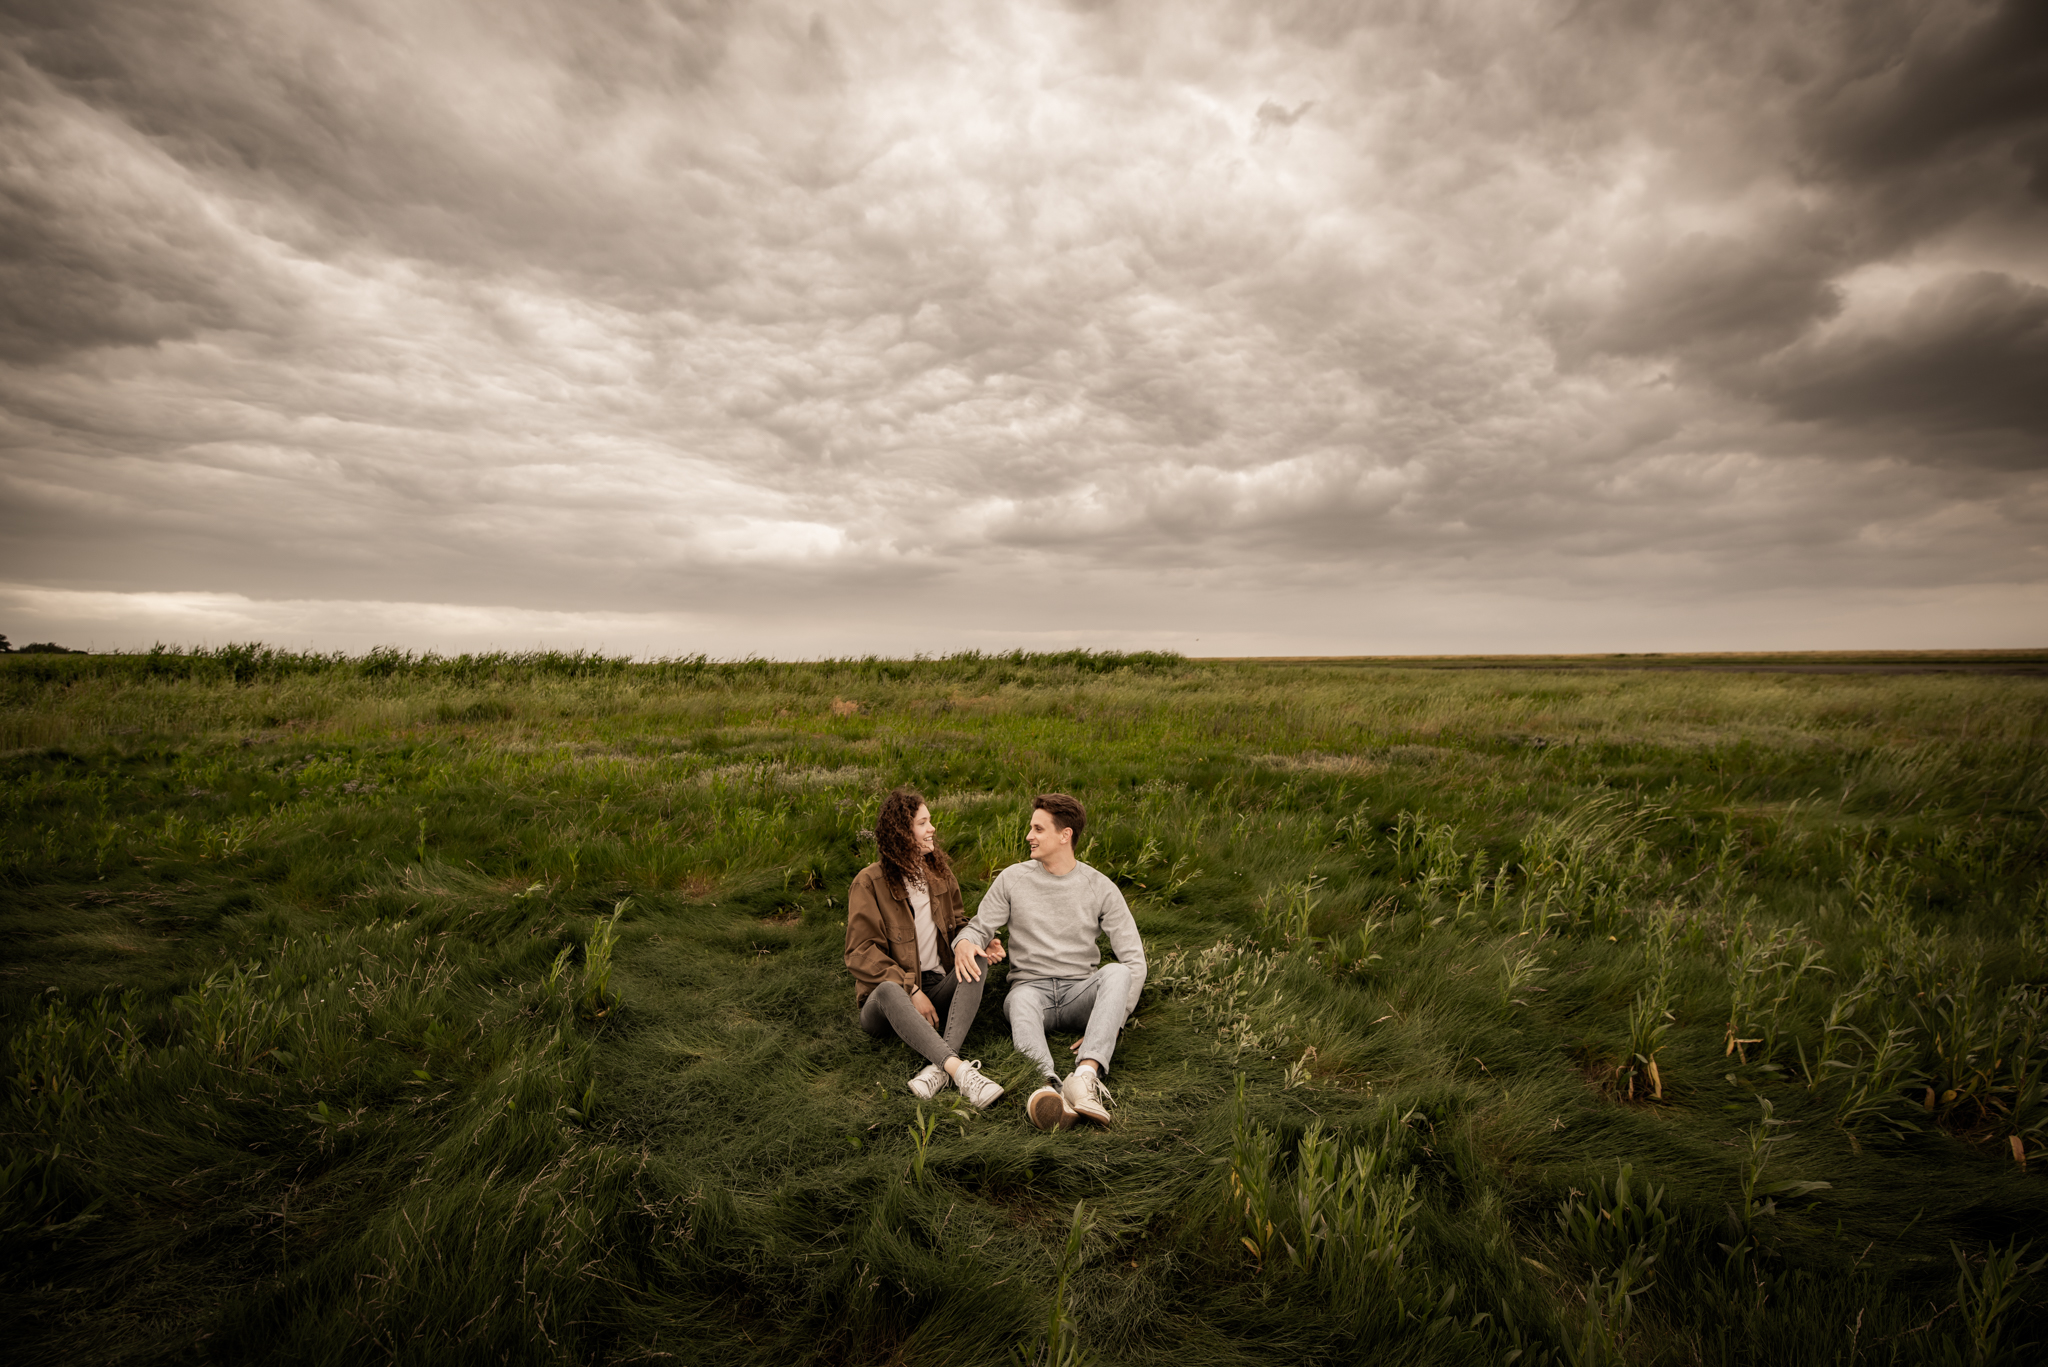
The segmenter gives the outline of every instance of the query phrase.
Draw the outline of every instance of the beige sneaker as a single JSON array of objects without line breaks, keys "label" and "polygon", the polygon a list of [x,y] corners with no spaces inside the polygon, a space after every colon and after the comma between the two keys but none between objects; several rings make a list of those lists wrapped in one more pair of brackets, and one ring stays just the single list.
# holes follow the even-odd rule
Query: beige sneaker
[{"label": "beige sneaker", "polygon": [[1004,1088],[980,1072],[980,1060],[964,1061],[952,1080],[969,1102],[978,1108],[986,1109],[1004,1094]]},{"label": "beige sneaker", "polygon": [[1077,1067],[1062,1086],[1061,1091],[1064,1102],[1071,1114],[1092,1120],[1106,1126],[1112,1122],[1108,1106],[1113,1099],[1092,1068]]},{"label": "beige sneaker", "polygon": [[930,1100],[946,1087],[952,1080],[940,1064],[928,1064],[925,1068],[911,1078],[906,1085],[911,1092],[921,1100]]},{"label": "beige sneaker", "polygon": [[1067,1104],[1060,1089],[1048,1085],[1037,1089],[1027,1100],[1027,1115],[1033,1125],[1042,1130],[1066,1130],[1074,1123],[1075,1113]]}]

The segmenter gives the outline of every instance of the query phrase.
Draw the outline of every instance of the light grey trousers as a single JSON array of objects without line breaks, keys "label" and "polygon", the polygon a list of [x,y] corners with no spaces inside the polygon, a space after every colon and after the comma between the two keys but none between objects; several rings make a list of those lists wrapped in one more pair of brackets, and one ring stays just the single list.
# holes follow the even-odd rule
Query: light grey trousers
[{"label": "light grey trousers", "polygon": [[1130,972],[1122,963],[1109,962],[1084,978],[1036,979],[1020,982],[1012,974],[1004,1005],[1016,1047],[1034,1061],[1048,1078],[1056,1082],[1059,1077],[1046,1038],[1048,1030],[1082,1031],[1082,1041],[1076,1059],[1096,1059],[1106,1076],[1124,1019]]},{"label": "light grey trousers", "polygon": [[892,1031],[930,1062],[942,1066],[948,1057],[959,1056],[986,986],[986,976],[971,982],[963,982],[952,972],[927,972],[920,974],[922,989],[935,1007],[945,1030],[943,1036],[922,1017],[903,988],[893,983],[879,983],[862,1003],[858,1018],[862,1029],[880,1039]]}]

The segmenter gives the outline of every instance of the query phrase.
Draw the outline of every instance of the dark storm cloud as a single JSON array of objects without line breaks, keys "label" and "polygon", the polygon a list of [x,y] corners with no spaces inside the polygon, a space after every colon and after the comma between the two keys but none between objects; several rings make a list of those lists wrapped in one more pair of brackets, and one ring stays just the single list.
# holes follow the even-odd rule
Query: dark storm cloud
[{"label": "dark storm cloud", "polygon": [[1845,53],[1848,65],[1841,83],[1817,92],[1810,109],[1810,137],[1823,162],[1837,172],[1857,177],[1881,176],[1934,158],[2019,152],[2038,166],[2039,145],[2027,136],[2048,129],[2048,8],[2029,0],[2002,0],[1995,6],[1972,6],[1947,24],[1939,13],[1906,30],[1895,11],[1876,20],[1872,34]]},{"label": "dark storm cloud", "polygon": [[1239,620],[1316,626],[1397,591],[1614,600],[1782,585],[2042,583],[2042,293],[2047,276],[2037,10],[1956,0],[1799,6],[1241,4],[450,4],[108,3],[14,5],[0,21],[0,576],[85,594],[172,587],[224,621],[266,621],[247,595],[686,615],[708,601],[739,622],[919,587],[936,623],[970,624],[1023,572],[1088,578],[1091,611],[1152,622],[1187,584],[1226,585]]},{"label": "dark storm cloud", "polygon": [[37,72],[0,53],[0,358],[29,365],[89,347],[145,345],[192,337],[204,329],[229,329],[276,320],[246,289],[234,236],[189,202],[176,167],[137,163],[133,146],[106,147],[53,119]]},{"label": "dark storm cloud", "polygon": [[[1659,231],[1620,244],[1617,287],[1560,292],[1544,313],[1567,362],[1596,354],[1669,359],[1686,380],[1766,401],[1783,417],[1855,434],[1863,451],[1874,436],[1901,459],[2037,467],[2048,458],[2048,411],[2039,400],[2038,287],[2011,269],[2039,271],[2048,222],[2034,184],[2048,121],[2048,8],[2009,0],[1999,4],[1850,6],[1820,28],[1786,33],[1758,91],[1769,119],[1738,119],[1760,140],[1725,190],[1760,206],[1713,230]],[[1924,264],[1925,282],[1894,316],[1871,320],[1853,308],[1860,275],[1904,261]],[[1857,316],[1833,326],[1847,304]]]},{"label": "dark storm cloud", "polygon": [[1710,364],[1730,358],[1746,359],[1779,349],[1840,310],[1841,295],[1832,278],[1840,269],[1841,255],[1797,230],[1758,228],[1751,237],[1696,233],[1648,244],[1627,268],[1628,285],[1613,305],[1583,322],[1579,335],[1569,338],[1569,352],[1595,351],[1628,356],[1678,354]]},{"label": "dark storm cloud", "polygon": [[1990,271],[1939,282],[1916,292],[1892,327],[1819,340],[1786,357],[1768,373],[1769,391],[1780,411],[1799,420],[1846,423],[1878,431],[1903,423],[1947,438],[1975,438],[1986,458],[2033,468],[2048,468],[2048,289]]},{"label": "dark storm cloud", "polygon": [[[21,58],[67,97],[125,125],[168,159],[234,196],[284,210],[278,234],[308,252],[372,251],[430,260],[466,275],[537,272],[572,275],[578,288],[634,307],[670,288],[703,288],[743,271],[718,223],[736,199],[774,192],[775,168],[757,165],[714,133],[715,113],[690,106],[724,58],[731,6],[651,1],[593,6],[514,3],[484,7],[174,5],[132,0],[21,6],[9,19]],[[795,113],[814,98],[826,62],[812,37],[768,74]],[[697,121],[633,127],[653,103]]]}]

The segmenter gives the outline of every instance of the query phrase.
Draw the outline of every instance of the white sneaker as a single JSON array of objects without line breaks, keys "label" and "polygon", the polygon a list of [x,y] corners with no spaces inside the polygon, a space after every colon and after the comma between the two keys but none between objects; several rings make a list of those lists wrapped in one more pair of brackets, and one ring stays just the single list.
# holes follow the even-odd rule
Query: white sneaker
[{"label": "white sneaker", "polygon": [[986,1109],[1004,1094],[1004,1088],[980,1072],[980,1060],[963,1062],[952,1080],[968,1101],[978,1108]]},{"label": "white sneaker", "polygon": [[1042,1130],[1066,1130],[1073,1124],[1076,1112],[1065,1102],[1061,1089],[1048,1085],[1036,1090],[1027,1100],[1027,1116],[1033,1125]]},{"label": "white sneaker", "polygon": [[921,1100],[930,1100],[946,1087],[951,1080],[945,1069],[940,1064],[929,1064],[907,1082],[908,1089]]},{"label": "white sneaker", "polygon": [[1077,1116],[1087,1118],[1105,1126],[1112,1122],[1108,1106],[1112,1099],[1093,1068],[1078,1066],[1061,1087],[1061,1093],[1066,1106]]}]

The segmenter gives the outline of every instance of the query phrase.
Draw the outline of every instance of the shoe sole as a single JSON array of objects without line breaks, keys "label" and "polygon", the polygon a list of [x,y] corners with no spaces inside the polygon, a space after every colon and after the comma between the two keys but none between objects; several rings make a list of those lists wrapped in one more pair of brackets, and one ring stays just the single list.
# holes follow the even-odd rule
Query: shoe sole
[{"label": "shoe sole", "polygon": [[[1035,1094],[1029,1102],[1029,1117],[1034,1126],[1042,1130],[1061,1131],[1068,1129],[1072,1124],[1075,1113],[1069,1108],[1059,1093],[1050,1090]],[[1045,1113],[1057,1106],[1057,1115],[1048,1119]]]}]

